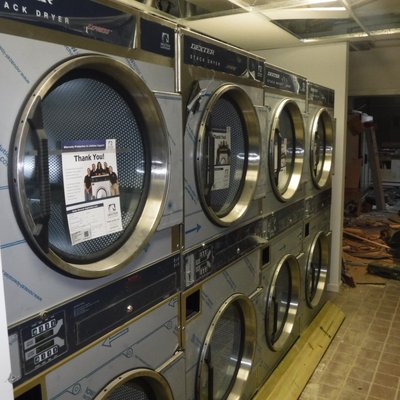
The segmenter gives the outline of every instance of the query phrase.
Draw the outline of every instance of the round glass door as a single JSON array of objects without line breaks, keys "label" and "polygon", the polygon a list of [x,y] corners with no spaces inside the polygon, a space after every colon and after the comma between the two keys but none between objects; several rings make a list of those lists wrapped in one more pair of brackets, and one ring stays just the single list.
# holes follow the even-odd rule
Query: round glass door
[{"label": "round glass door", "polygon": [[265,318],[265,334],[269,347],[275,351],[278,351],[282,349],[292,333],[296,320],[298,310],[299,300],[300,279],[299,266],[297,259],[293,256],[287,255],[279,262],[273,274],[268,293],[267,298]]},{"label": "round glass door", "polygon": [[310,308],[314,308],[318,306],[325,289],[330,256],[329,245],[329,241],[327,237],[323,232],[319,232],[313,240],[311,245],[306,268],[305,283],[305,296],[307,304]]},{"label": "round glass door", "polygon": [[118,377],[108,384],[93,400],[173,400],[173,396],[168,383],[161,375],[153,371],[145,369],[140,369],[136,370],[130,371]]},{"label": "round glass door", "polygon": [[311,175],[313,182],[316,187],[321,189],[328,183],[332,167],[333,157],[333,143],[334,129],[333,120],[329,114],[325,109],[319,110],[314,119],[311,127],[310,160]]},{"label": "round glass door", "polygon": [[244,389],[244,385],[251,368],[255,346],[256,324],[254,307],[248,298],[242,295],[235,295],[226,301],[214,318],[207,335],[201,354],[197,378],[197,399],[239,399]]},{"label": "round glass door", "polygon": [[232,224],[244,215],[253,197],[258,177],[260,158],[259,154],[260,138],[260,129],[257,114],[248,95],[239,87],[227,84],[219,87],[210,97],[203,113],[198,132],[197,140],[195,170],[197,187],[202,206],[206,214],[213,223],[223,226]]},{"label": "round glass door", "polygon": [[269,164],[270,178],[273,190],[279,200],[286,201],[292,198],[300,184],[304,157],[304,126],[302,114],[297,104],[291,100],[284,100],[278,107],[274,115],[270,133],[269,150]]},{"label": "round glass door", "polygon": [[22,229],[30,245],[45,262],[70,274],[85,277],[95,277],[107,275],[122,267],[140,251],[155,230],[162,213],[168,178],[168,145],[166,129],[161,111],[153,94],[136,74],[126,66],[110,58],[102,56],[82,56],[65,62],[53,70],[40,82],[23,110],[14,138],[12,172],[13,195],[16,213]]}]

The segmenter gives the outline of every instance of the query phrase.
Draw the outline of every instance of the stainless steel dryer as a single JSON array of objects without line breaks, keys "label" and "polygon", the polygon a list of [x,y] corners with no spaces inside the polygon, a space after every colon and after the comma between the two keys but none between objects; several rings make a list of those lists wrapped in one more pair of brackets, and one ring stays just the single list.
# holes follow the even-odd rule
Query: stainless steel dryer
[{"label": "stainless steel dryer", "polygon": [[[249,399],[247,385],[253,361],[256,341],[256,319],[255,308],[249,297],[257,292],[259,281],[259,249],[255,250],[220,269],[210,277],[197,283],[182,294],[183,342],[186,361],[186,399],[233,399],[242,400]],[[221,249],[221,257],[241,250],[241,242],[234,243],[230,237],[225,242],[224,250]],[[203,264],[206,256],[200,250],[191,254],[190,259],[186,262],[192,262],[196,265]]]},{"label": "stainless steel dryer", "polygon": [[[181,89],[184,108],[185,133],[184,138],[184,202],[185,214],[184,218],[185,230],[184,243],[186,251],[235,229],[261,216],[261,200],[255,200],[260,160],[260,130],[257,112],[255,106],[263,105],[262,74],[262,63],[249,54],[212,39],[181,28],[179,34],[178,63],[178,85]],[[254,71],[253,65],[257,65],[256,74],[249,73]],[[250,59],[254,61],[249,69]]]},{"label": "stainless steel dryer", "polygon": [[331,188],[331,177],[333,169],[335,132],[334,107],[334,90],[317,85],[308,81],[308,122],[306,148],[306,157],[307,161],[305,171],[305,193],[306,197],[315,195],[322,191]]},{"label": "stainless steel dryer", "polygon": [[[47,317],[40,316],[25,322],[16,330],[11,329],[10,336],[11,354],[21,352],[25,355],[25,363],[13,365],[13,373],[19,372],[22,379],[35,375],[14,391],[17,399],[54,400],[152,399],[169,400],[185,398],[184,374],[185,368],[184,357],[180,349],[180,296],[176,289],[179,284],[178,255],[171,259],[138,272],[68,303],[48,311]],[[38,365],[45,366],[47,361],[57,355],[61,361],[37,374]],[[120,323],[117,328],[109,330],[118,319]]]},{"label": "stainless steel dryer", "polygon": [[304,224],[304,239],[305,267],[302,271],[302,282],[303,306],[301,310],[301,332],[303,332],[309,325],[325,303],[328,297],[326,289],[329,277],[329,269],[331,253],[331,237],[330,222],[331,190],[326,190],[313,197],[305,199],[306,208]]},{"label": "stainless steel dryer", "polygon": [[301,301],[301,271],[304,267],[303,238],[304,201],[299,201],[275,213],[271,214],[264,219],[264,230],[267,243],[261,250],[261,291],[255,294],[252,298],[256,308],[257,324],[256,356],[248,384],[249,396],[253,395],[261,387],[296,341],[300,333],[300,314],[302,306]]},{"label": "stainless steel dryer", "polygon": [[304,182],[303,171],[305,136],[306,85],[306,79],[293,73],[265,63],[264,81],[265,85],[265,106],[268,112],[268,123],[263,132],[263,145],[266,149],[267,157],[264,158],[264,164],[262,168],[265,174],[269,176],[269,183],[266,196],[263,202],[263,211],[265,215],[287,206],[288,204],[299,200],[304,197]]},{"label": "stainless steel dryer", "polygon": [[[1,227],[0,240],[7,313],[10,335],[16,388],[88,344],[75,336],[75,326],[88,310],[96,311],[105,309],[113,302],[114,292],[100,305],[98,300],[69,308],[72,301],[144,268],[168,260],[180,250],[179,230],[183,220],[181,97],[175,90],[175,26],[127,8],[118,11],[87,0],[60,5],[39,3],[36,10],[26,9],[36,15],[23,15],[23,24],[16,13],[2,13],[0,41],[0,60],[3,106],[0,111],[0,147],[6,161],[0,167]],[[111,197],[95,198],[91,189],[91,176],[106,176],[111,184]],[[108,331],[125,322],[129,315],[113,315],[104,325]],[[49,15],[49,9],[60,17],[54,25],[37,17],[38,12]],[[106,333],[101,327],[89,336],[92,341]],[[30,341],[26,348],[14,346],[26,340]],[[48,319],[55,309],[59,310],[54,318]],[[57,28],[69,33],[59,33]],[[171,294],[179,289],[174,286]]]}]

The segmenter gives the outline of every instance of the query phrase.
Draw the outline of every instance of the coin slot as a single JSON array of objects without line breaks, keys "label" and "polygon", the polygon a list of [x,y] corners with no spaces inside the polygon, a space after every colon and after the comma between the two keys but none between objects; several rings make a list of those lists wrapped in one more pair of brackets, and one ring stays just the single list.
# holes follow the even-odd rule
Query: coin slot
[{"label": "coin slot", "polygon": [[270,247],[268,246],[262,250],[262,266],[269,264],[270,260]]},{"label": "coin slot", "polygon": [[185,315],[187,320],[191,318],[197,314],[200,310],[200,289],[194,292],[188,296],[186,298],[186,313]]},{"label": "coin slot", "polygon": [[310,232],[310,223],[306,223],[305,227],[304,236],[305,238],[309,236]]}]

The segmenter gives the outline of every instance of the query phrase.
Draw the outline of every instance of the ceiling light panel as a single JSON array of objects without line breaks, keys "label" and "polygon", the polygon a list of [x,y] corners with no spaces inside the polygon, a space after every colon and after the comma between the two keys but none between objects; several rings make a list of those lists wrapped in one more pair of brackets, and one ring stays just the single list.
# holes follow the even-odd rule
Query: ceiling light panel
[{"label": "ceiling light panel", "polygon": [[312,39],[333,36],[339,36],[353,34],[363,33],[363,31],[359,25],[351,18],[345,19],[295,19],[277,20],[271,21],[288,32],[301,39]]},{"label": "ceiling light panel", "polygon": [[327,8],[329,9],[317,7],[319,8],[312,7],[312,8],[281,9],[265,10],[259,11],[271,20],[278,20],[301,19],[346,19],[350,17],[348,11],[343,7]]}]

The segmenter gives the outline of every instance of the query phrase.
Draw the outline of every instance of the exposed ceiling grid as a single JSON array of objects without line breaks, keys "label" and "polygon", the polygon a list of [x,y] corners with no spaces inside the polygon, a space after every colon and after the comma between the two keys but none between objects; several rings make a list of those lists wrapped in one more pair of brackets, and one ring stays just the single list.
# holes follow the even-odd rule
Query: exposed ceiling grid
[{"label": "exposed ceiling grid", "polygon": [[391,47],[400,45],[400,0],[137,0],[146,8],[200,32],[206,33],[218,39],[251,51],[317,44],[348,41],[352,51],[363,51],[378,47]]}]

